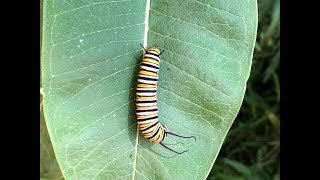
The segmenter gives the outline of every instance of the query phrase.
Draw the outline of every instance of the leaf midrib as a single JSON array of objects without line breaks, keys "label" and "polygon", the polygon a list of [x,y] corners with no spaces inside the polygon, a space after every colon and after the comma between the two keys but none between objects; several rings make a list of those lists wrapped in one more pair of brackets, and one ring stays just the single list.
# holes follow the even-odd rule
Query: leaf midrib
[{"label": "leaf midrib", "polygon": [[[147,48],[147,41],[149,26],[148,27],[149,18],[150,4],[150,0],[146,0],[146,10],[145,14],[146,12],[145,25],[144,38],[144,42],[143,44],[144,48]],[[135,152],[134,156],[133,171],[133,175],[132,180],[134,180],[136,175],[137,169],[137,165],[136,167],[137,161],[137,157],[139,137],[139,129],[137,126],[136,137]]]}]

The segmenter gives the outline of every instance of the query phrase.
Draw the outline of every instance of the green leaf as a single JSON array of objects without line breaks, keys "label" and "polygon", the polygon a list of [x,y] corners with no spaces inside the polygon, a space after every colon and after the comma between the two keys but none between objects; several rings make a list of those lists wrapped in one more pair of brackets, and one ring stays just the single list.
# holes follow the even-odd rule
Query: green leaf
[{"label": "green leaf", "polygon": [[[255,0],[211,0],[180,0],[172,1],[166,0],[148,1],[113,0],[109,1],[95,0],[90,1],[52,0],[45,0],[43,9],[42,76],[44,95],[44,111],[49,132],[59,164],[66,179],[204,179],[208,175],[221,147],[223,141],[242,104],[250,69],[257,28],[257,4]],[[197,137],[197,141],[169,136],[163,141],[176,151],[189,150],[188,152],[177,156],[158,144],[153,144],[146,140],[137,129],[134,102],[137,73],[143,52],[140,43],[148,47],[156,47],[163,50],[158,88],[159,121],[167,126],[172,132],[186,136],[193,135]]]}]

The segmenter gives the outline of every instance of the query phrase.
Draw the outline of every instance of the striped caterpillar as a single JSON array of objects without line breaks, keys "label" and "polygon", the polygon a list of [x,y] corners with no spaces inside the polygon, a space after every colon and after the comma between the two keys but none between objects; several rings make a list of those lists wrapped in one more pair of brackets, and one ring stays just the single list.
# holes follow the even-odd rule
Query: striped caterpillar
[{"label": "striped caterpillar", "polygon": [[138,125],[144,137],[153,143],[158,143],[167,149],[178,154],[181,154],[188,151],[178,152],[166,146],[162,142],[168,134],[183,138],[192,138],[197,139],[193,136],[183,136],[170,132],[166,126],[161,124],[158,120],[157,94],[157,86],[158,76],[160,61],[160,56],[164,51],[160,52],[158,48],[150,48],[147,50],[140,44],[145,51],[138,76],[138,79],[136,93],[136,113],[138,121]]}]

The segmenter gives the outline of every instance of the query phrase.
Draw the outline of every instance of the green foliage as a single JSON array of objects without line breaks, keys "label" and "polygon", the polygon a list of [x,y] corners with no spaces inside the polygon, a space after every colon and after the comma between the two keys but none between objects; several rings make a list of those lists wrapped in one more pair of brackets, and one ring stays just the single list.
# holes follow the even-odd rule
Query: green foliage
[{"label": "green foliage", "polygon": [[[165,50],[161,62],[158,95],[160,122],[168,126],[170,131],[184,135],[195,135],[198,141],[168,137],[164,143],[175,143],[172,147],[178,150],[190,149],[186,154],[173,157],[171,152],[158,145],[153,145],[142,137],[136,126],[134,96],[137,72],[142,53],[139,43],[143,43],[145,26],[145,1],[110,1],[106,2],[78,1],[60,1],[46,0],[43,4],[42,55],[42,80],[44,95],[43,106],[48,130],[58,162],[66,179],[112,179],[116,177],[123,179],[204,179],[208,174],[217,156],[226,135],[241,106],[251,66],[252,54],[256,36],[257,20],[256,0],[242,1],[235,0],[223,1],[199,1],[195,0],[181,1],[151,1],[147,44]],[[250,170],[228,159],[228,164],[239,172],[251,176]]]}]

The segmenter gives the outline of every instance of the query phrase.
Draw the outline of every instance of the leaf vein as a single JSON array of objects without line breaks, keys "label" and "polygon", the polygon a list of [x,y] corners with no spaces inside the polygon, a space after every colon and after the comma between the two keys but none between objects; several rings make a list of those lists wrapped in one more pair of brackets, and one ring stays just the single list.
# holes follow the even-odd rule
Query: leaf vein
[{"label": "leaf vein", "polygon": [[77,54],[73,55],[69,57],[70,59],[83,54],[89,51],[97,48],[100,47],[110,44],[124,42],[141,41],[142,40],[123,40],[121,41],[111,41],[106,43],[100,44],[100,45],[89,48]]},{"label": "leaf vein", "polygon": [[208,7],[222,12],[235,16],[235,17],[243,19],[244,18],[240,16],[231,12],[221,9],[214,7],[208,4],[206,4],[197,0],[189,0],[192,1],[197,2],[199,4],[204,5]]},{"label": "leaf vein", "polygon": [[135,100],[132,100],[120,106],[109,113],[103,116],[97,120],[90,124],[86,126],[80,130],[79,131],[73,138],[73,140],[85,130],[91,126],[92,126],[97,123],[105,117],[111,114],[112,113],[113,113],[118,110],[125,106],[134,101]]},{"label": "leaf vein", "polygon": [[194,47],[198,48],[211,52],[220,56],[224,58],[229,59],[235,62],[240,63],[240,62],[236,60],[226,56],[215,51],[213,51],[209,49],[207,49],[201,46],[196,45],[186,41],[173,37],[164,35],[164,34],[159,33],[161,32],[157,32],[153,30],[149,29],[150,32],[154,32],[153,33],[164,37],[167,38],[171,39],[176,40],[183,43],[194,46]]},{"label": "leaf vein", "polygon": [[171,93],[176,96],[181,98],[190,103],[195,105],[196,106],[200,107],[200,108],[208,111],[217,116],[223,120],[224,118],[222,116],[211,110],[203,107],[200,105],[199,105],[196,103],[186,99],[186,98],[183,97],[175,93],[160,86],[159,87],[159,88],[164,89],[166,91]]},{"label": "leaf vein", "polygon": [[195,76],[183,70],[169,62],[170,61],[163,60],[163,62],[165,62],[169,64],[182,72],[187,74],[195,79],[201,83],[203,83],[216,91],[228,97],[229,99],[230,97],[231,96],[227,94],[223,92],[223,91],[216,88],[208,84],[204,81],[203,81]]},{"label": "leaf vein", "polygon": [[125,26],[116,27],[102,30],[99,30],[87,33],[84,33],[80,35],[75,37],[62,42],[57,43],[53,43],[54,47],[55,46],[59,45],[64,44],[77,39],[81,37],[82,38],[87,37],[85,36],[92,35],[98,33],[109,31],[120,29],[123,29],[132,27],[144,24],[145,23],[140,23],[136,24]]},{"label": "leaf vein", "polygon": [[72,9],[65,11],[55,14],[55,16],[60,16],[60,15],[68,13],[74,11],[84,8],[89,7],[94,5],[107,4],[121,2],[127,2],[131,0],[123,0],[121,1],[115,1],[101,2],[95,3],[95,2],[85,5]]},{"label": "leaf vein", "polygon": [[153,155],[155,154],[151,153],[148,149],[145,149],[146,151],[147,152],[153,156],[160,164],[166,171],[170,178],[173,179],[171,175],[168,170],[159,159],[155,156]]},{"label": "leaf vein", "polygon": [[56,107],[56,111],[58,109],[62,106],[67,103],[72,99],[81,93],[86,89],[94,85],[99,82],[111,77],[117,74],[133,67],[134,67],[138,65],[132,65],[134,66],[130,66],[125,68],[110,75],[104,77],[99,80],[92,83],[87,86],[86,86],[78,92],[76,93],[68,99]]},{"label": "leaf vein", "polygon": [[120,55],[107,59],[102,60],[104,61],[100,61],[96,63],[93,63],[87,66],[83,67],[68,71],[53,75],[51,76],[56,77],[62,75],[68,74],[81,70],[88,68],[92,66],[94,66],[102,63],[106,63],[110,61],[111,60],[117,59],[118,58],[123,57],[136,52],[141,51],[139,50],[134,50],[136,51],[127,52],[129,53],[121,54]]},{"label": "leaf vein", "polygon": [[[149,9],[157,13],[172,19],[183,22],[184,23],[186,23],[197,27],[203,29],[211,34],[212,34],[217,37],[223,40],[227,40],[228,42],[228,40],[233,41],[240,42],[242,43],[247,41],[245,41],[237,39],[227,38],[223,37],[208,29],[204,26],[201,26],[195,23],[194,23],[184,20],[171,16],[168,15],[153,9]],[[221,24],[219,23],[214,23],[217,24]]]}]

